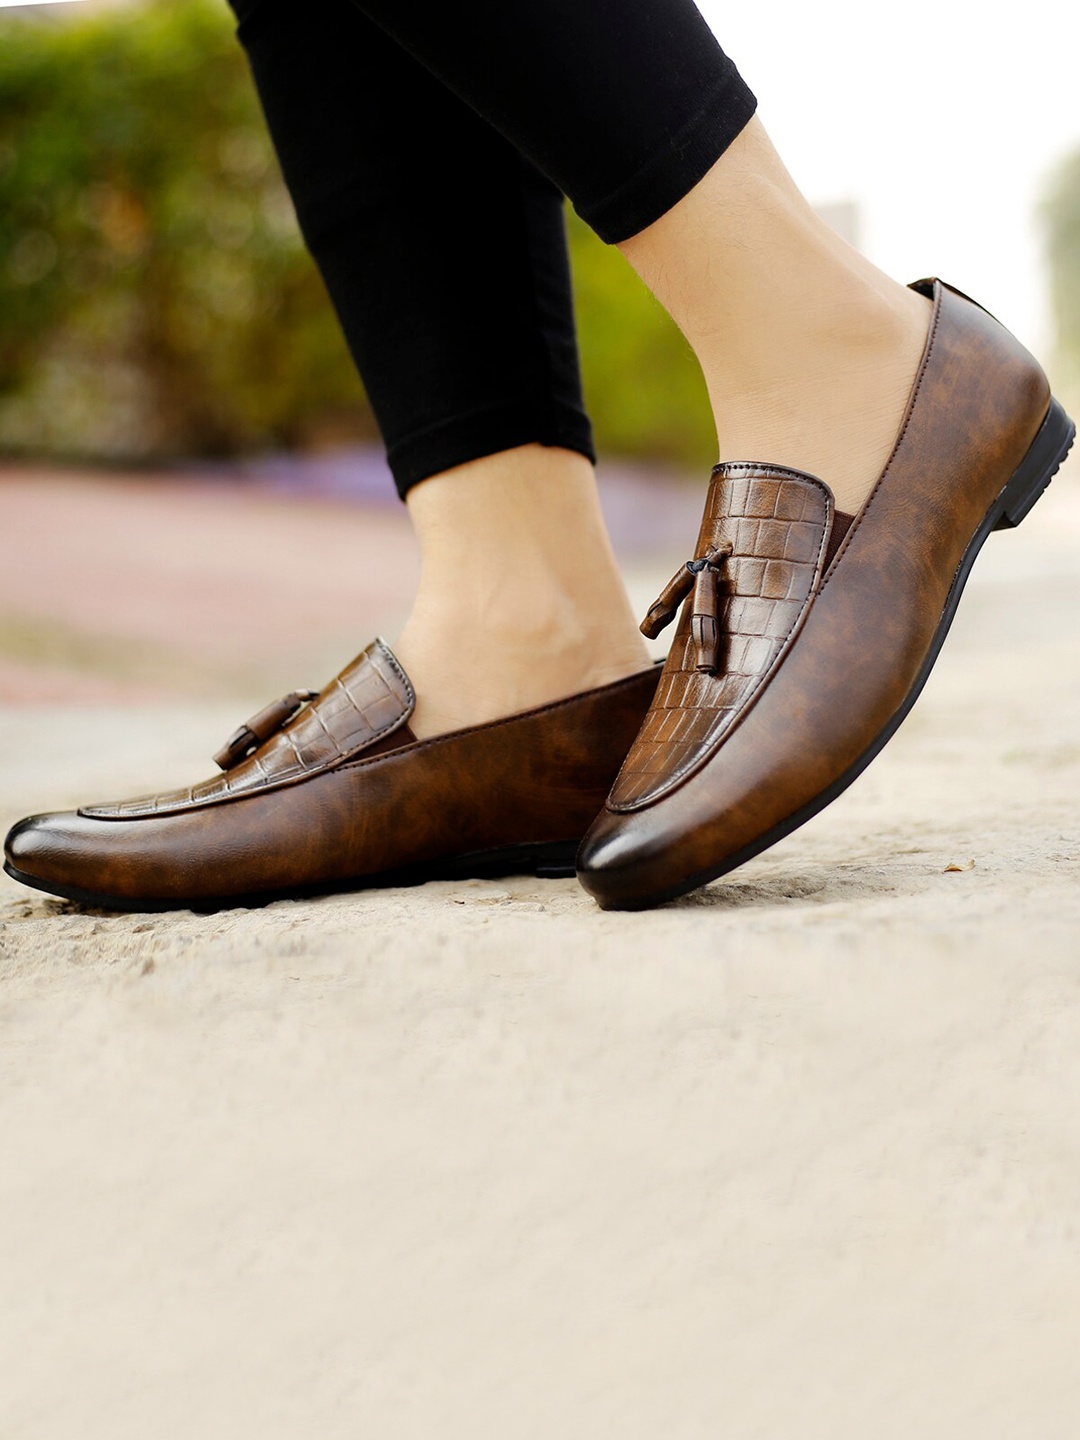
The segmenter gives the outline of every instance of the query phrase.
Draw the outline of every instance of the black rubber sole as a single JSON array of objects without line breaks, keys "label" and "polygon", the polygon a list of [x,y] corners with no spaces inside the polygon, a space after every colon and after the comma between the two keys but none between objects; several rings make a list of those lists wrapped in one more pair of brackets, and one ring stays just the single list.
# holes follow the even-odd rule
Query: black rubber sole
[{"label": "black rubber sole", "polygon": [[733,871],[782,840],[820,812],[853,783],[892,738],[916,702],[929,677],[950,628],[967,579],[984,542],[992,531],[1017,527],[1039,499],[1065,459],[1075,439],[1076,426],[1056,400],[1052,400],[1047,414],[1025,457],[992,506],[965,551],[953,581],[940,620],[926,658],[904,701],[866,751],[833,783],[798,810],[749,845],[710,868],[658,893],[601,908],[640,910],[675,900]]},{"label": "black rubber sole", "polygon": [[25,873],[5,861],[3,869],[12,878],[29,887],[91,908],[126,913],[156,913],[173,910],[190,910],[201,915],[239,908],[261,908],[276,901],[305,899],[328,894],[351,893],[369,889],[420,885],[431,880],[455,880],[530,875],[540,878],[565,878],[576,876],[575,858],[579,840],[514,845],[342,881],[240,895],[209,897],[201,899],[165,898],[131,899],[43,881]]}]

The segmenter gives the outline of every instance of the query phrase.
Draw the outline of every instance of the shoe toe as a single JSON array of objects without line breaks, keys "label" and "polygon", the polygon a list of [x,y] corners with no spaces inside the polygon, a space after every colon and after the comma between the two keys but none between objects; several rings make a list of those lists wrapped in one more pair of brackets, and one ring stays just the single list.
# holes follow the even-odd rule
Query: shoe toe
[{"label": "shoe toe", "polygon": [[664,851],[664,837],[639,816],[614,813],[605,809],[596,819],[581,843],[577,857],[577,872],[580,883],[603,909],[636,909],[657,901],[645,898],[655,886],[654,863]]},{"label": "shoe toe", "polygon": [[17,879],[40,888],[63,884],[68,880],[72,863],[78,857],[73,831],[79,817],[74,813],[53,812],[24,818],[15,824],[7,834],[4,845],[5,869]]}]

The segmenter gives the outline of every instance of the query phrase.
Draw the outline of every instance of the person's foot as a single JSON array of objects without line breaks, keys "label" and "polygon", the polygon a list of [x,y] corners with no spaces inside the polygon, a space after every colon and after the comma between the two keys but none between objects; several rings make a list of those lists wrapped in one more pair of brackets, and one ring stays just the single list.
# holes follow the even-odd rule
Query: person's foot
[{"label": "person's foot", "polygon": [[923,295],[881,276],[882,284],[857,283],[844,298],[819,309],[808,305],[774,337],[761,373],[755,373],[748,362],[735,367],[729,362],[711,367],[706,376],[717,419],[721,461],[766,455],[779,464],[827,479],[839,510],[854,515],[864,503],[895,445],[927,338],[932,307]]},{"label": "person's foot", "polygon": [[703,370],[715,418],[720,460],[759,456],[828,479],[839,509],[853,514],[863,503],[894,445],[926,339],[931,308],[925,298],[885,275],[829,227],[806,202],[755,117],[697,186],[657,221],[619,247],[685,334]]},{"label": "person's foot", "polygon": [[606,908],[642,908],[685,893],[740,865],[797,828],[840,794],[883,747],[916,700],[948,630],[971,565],[990,530],[1017,525],[1053,476],[1072,443],[1076,428],[1050,395],[1046,377],[1029,353],[984,310],[940,282],[917,282],[935,304],[930,341],[913,387],[904,433],[866,503],[855,517],[840,515],[823,480],[755,455],[715,469],[694,559],[669,585],[645,622],[654,635],[682,604],[682,613],[654,702],[606,803],[579,851],[579,877]]},{"label": "person's foot", "polygon": [[602,521],[592,467],[583,456],[553,447],[527,445],[476,460],[418,484],[407,497],[421,546],[423,564],[418,596],[394,648],[415,684],[418,698],[412,729],[422,738],[477,724],[636,674],[650,663]]},{"label": "person's foot", "polygon": [[624,624],[608,625],[565,597],[548,596],[544,602],[516,580],[488,610],[463,604],[460,593],[448,601],[416,607],[394,648],[416,685],[417,703],[412,727],[419,738],[448,733],[620,680],[647,668],[650,658],[636,623],[630,633]]}]

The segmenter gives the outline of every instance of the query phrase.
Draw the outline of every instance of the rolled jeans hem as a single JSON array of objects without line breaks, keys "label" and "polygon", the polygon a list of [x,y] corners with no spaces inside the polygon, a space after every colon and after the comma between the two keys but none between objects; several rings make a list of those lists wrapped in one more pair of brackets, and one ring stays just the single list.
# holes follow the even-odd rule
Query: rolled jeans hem
[{"label": "rolled jeans hem", "polygon": [[453,418],[388,447],[388,461],[399,496],[404,500],[409,490],[421,481],[472,460],[531,443],[577,451],[595,464],[596,454],[590,421],[584,411],[565,405],[546,407],[540,415],[535,404],[524,400],[520,404],[508,403]]},{"label": "rolled jeans hem", "polygon": [[641,232],[679,202],[702,179],[750,121],[757,109],[756,97],[736,71],[732,70],[688,123],[630,179],[599,200],[575,203],[575,210],[606,244],[617,244]]}]

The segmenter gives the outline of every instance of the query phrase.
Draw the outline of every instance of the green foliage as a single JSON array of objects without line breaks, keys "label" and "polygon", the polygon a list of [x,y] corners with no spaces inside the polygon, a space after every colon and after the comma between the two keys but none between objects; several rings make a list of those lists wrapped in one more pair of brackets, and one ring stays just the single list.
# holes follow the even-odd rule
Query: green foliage
[{"label": "green foliage", "polygon": [[707,468],[715,462],[715,433],[701,371],[681,333],[616,250],[603,244],[571,211],[569,228],[584,387],[587,402],[601,449],[629,455],[650,455]]},{"label": "green foliage", "polygon": [[46,24],[36,18],[4,22],[0,62],[0,391],[10,399],[0,412],[0,439],[10,448],[84,455],[226,454],[251,445],[298,442],[320,414],[340,409],[363,413],[362,394],[318,276],[300,241],[292,208],[278,175],[244,57],[223,0],[185,0],[177,4],[103,13]]},{"label": "green foliage", "polygon": [[1062,165],[1052,184],[1049,198],[1044,208],[1050,267],[1052,304],[1057,332],[1058,357],[1066,384],[1074,395],[1080,395],[1080,151]]},{"label": "green foliage", "polygon": [[[225,455],[257,447],[304,445],[322,436],[375,434],[358,379],[314,265],[305,251],[225,0],[172,0],[171,4],[53,17],[0,15],[0,448],[12,452],[103,458]],[[621,259],[572,217],[571,231],[586,392],[603,449],[707,463],[714,443],[703,387],[684,341]]]}]

